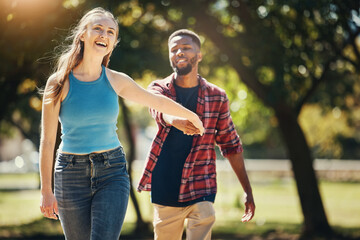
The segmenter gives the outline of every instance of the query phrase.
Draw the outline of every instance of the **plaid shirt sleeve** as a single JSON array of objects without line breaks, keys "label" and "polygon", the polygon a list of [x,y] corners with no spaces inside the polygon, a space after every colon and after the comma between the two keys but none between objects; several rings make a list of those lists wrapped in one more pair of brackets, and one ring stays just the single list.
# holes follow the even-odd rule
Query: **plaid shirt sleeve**
[{"label": "plaid shirt sleeve", "polygon": [[[154,118],[158,125],[163,125],[161,126],[166,127],[168,124],[164,121],[163,117],[163,113],[160,112],[154,109],[150,108],[149,107],[149,111],[152,117]],[[165,95],[163,87],[161,87],[158,83],[154,82],[153,82],[148,86],[147,90],[152,93],[160,95]]]},{"label": "plaid shirt sleeve", "polygon": [[216,127],[215,141],[220,148],[222,155],[225,157],[232,154],[243,152],[243,149],[241,141],[236,131],[235,126],[232,120],[229,109],[229,102],[228,98],[224,92],[225,95],[224,100],[220,107],[220,112]]}]

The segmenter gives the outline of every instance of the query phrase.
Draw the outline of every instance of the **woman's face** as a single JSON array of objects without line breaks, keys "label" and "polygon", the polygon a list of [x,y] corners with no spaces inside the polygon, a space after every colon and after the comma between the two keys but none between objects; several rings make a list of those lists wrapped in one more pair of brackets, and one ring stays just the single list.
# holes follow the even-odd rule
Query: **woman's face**
[{"label": "woman's face", "polygon": [[87,25],[85,33],[80,38],[84,43],[84,50],[93,52],[104,56],[111,52],[113,49],[117,39],[117,24],[111,18],[104,16],[99,15],[92,18],[90,22]]}]

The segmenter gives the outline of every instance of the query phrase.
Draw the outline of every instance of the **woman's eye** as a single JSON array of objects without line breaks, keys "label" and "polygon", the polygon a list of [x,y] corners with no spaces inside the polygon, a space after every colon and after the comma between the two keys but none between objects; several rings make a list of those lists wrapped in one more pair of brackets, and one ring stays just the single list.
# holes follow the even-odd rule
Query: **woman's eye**
[{"label": "woman's eye", "polygon": [[109,36],[110,35],[114,35],[114,32],[112,31],[108,31]]}]

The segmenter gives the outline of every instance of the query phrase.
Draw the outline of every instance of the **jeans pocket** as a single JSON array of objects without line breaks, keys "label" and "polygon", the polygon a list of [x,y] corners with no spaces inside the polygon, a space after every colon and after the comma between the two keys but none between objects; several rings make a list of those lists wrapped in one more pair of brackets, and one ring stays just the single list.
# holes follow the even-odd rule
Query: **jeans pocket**
[{"label": "jeans pocket", "polygon": [[55,172],[60,172],[66,169],[72,165],[73,165],[72,158],[73,160],[73,156],[71,155],[66,155],[58,154],[56,158],[55,167]]},{"label": "jeans pocket", "polygon": [[126,158],[125,160],[125,155],[120,155],[122,156],[112,158],[107,160],[105,166],[108,168],[110,168],[117,172],[118,172],[122,175],[128,175],[127,169]]}]

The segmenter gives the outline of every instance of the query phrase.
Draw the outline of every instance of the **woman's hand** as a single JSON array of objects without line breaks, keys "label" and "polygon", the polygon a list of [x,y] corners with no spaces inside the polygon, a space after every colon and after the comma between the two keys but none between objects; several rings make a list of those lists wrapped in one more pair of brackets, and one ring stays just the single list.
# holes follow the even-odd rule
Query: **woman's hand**
[{"label": "woman's hand", "polygon": [[192,124],[198,129],[200,133],[198,133],[202,136],[204,134],[205,130],[203,126],[203,124],[201,120],[200,119],[197,114],[194,113],[194,119],[189,119],[189,122],[190,120]]},{"label": "woman's hand", "polygon": [[166,123],[171,125],[184,133],[184,134],[193,136],[194,135],[200,134],[200,130],[196,127],[194,125],[192,122],[186,119],[170,115],[166,114],[163,113],[162,118],[163,116],[163,119]]},{"label": "woman's hand", "polygon": [[53,193],[52,192],[48,192],[46,193],[42,193],[41,195],[41,199],[40,208],[41,212],[44,216],[45,217],[52,219],[58,220],[58,215],[59,215],[57,202]]}]

